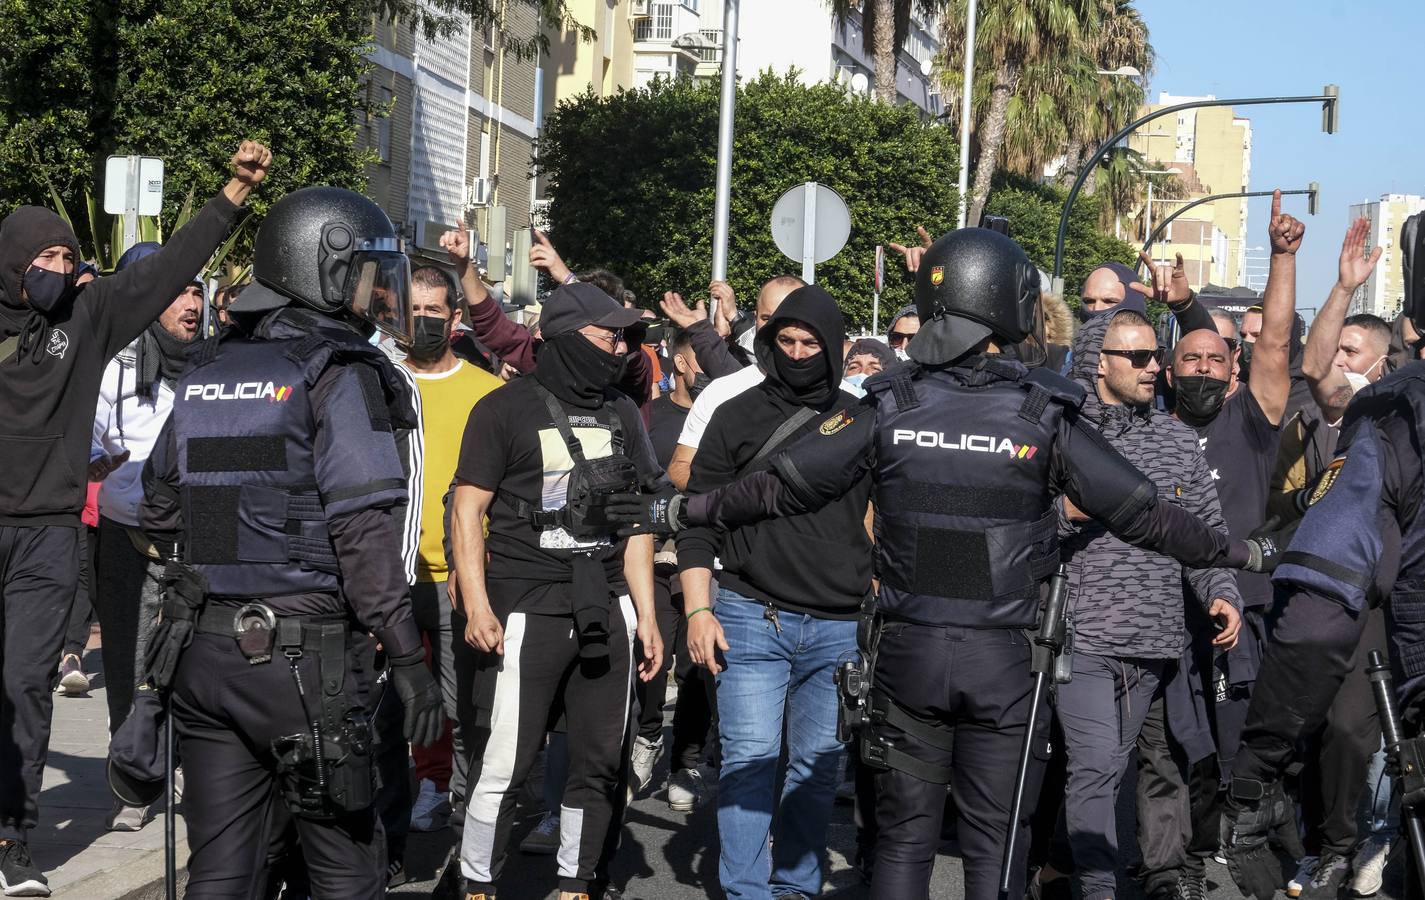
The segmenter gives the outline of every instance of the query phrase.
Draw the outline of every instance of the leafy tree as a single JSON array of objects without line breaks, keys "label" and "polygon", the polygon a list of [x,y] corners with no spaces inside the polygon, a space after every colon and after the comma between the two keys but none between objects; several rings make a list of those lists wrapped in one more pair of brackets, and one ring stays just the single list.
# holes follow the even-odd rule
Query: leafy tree
[{"label": "leafy tree", "polygon": [[503,47],[519,58],[528,58],[537,50],[548,53],[549,48],[548,35],[542,30],[527,38],[508,32],[505,27],[511,5],[533,8],[542,24],[577,32],[581,40],[592,40],[597,36],[595,30],[579,22],[570,11],[567,0],[423,0],[363,0],[356,5],[387,20],[409,23],[428,37],[453,33],[472,22],[476,33],[494,28],[503,31]]},{"label": "leafy tree", "polygon": [[[123,4],[54,0],[45,4],[6,0],[0,6],[0,212],[24,202],[51,204],[50,183],[70,210],[86,209],[85,194],[100,191],[103,160],[110,154],[140,153],[162,157],[166,161],[164,222],[173,221],[190,190],[202,199],[219,189],[234,147],[247,136],[268,142],[280,160],[261,196],[273,199],[294,188],[318,182],[361,189],[367,154],[354,146],[357,115],[366,108],[362,84],[371,18],[364,4],[337,4],[316,0],[288,0],[280,4],[255,4],[234,0],[131,0]],[[90,229],[80,216],[81,236]]]},{"label": "leafy tree", "polygon": [[[794,76],[765,73],[738,89],[728,276],[743,305],[749,304],[761,282],[777,274],[799,273],[800,266],[777,251],[770,234],[770,213],[777,198],[787,189],[810,179],[831,186],[849,205],[853,229],[845,250],[817,268],[817,281],[836,297],[849,323],[870,326],[874,248],[877,243],[912,240],[920,223],[937,235],[953,227],[957,205],[953,182],[957,155],[951,130],[922,118],[911,105],[893,106],[850,96],[838,85],[803,86]],[[691,300],[708,295],[719,86],[683,80],[598,98],[590,93],[562,104],[546,119],[537,162],[550,181],[552,239],[574,268],[604,266],[620,274],[645,306],[654,307],[662,292],[676,289]],[[889,260],[881,326],[885,327],[888,311],[911,301],[910,281],[897,276],[895,258]]]}]

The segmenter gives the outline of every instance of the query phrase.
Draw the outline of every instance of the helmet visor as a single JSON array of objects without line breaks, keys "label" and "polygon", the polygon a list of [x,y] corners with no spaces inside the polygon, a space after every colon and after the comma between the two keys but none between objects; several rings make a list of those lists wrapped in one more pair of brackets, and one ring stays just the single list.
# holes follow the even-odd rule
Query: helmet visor
[{"label": "helmet visor", "polygon": [[410,261],[403,253],[388,251],[359,251],[353,258],[349,268],[344,296],[348,307],[355,315],[370,322],[386,334],[402,342],[409,342],[413,334],[410,297]]}]

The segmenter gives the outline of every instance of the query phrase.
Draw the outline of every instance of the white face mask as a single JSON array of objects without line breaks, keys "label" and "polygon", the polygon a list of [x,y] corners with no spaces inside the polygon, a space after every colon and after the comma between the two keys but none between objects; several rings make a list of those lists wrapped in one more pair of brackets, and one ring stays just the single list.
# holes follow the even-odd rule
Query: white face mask
[{"label": "white face mask", "polygon": [[1377,366],[1381,366],[1387,357],[1383,354],[1367,369],[1365,373],[1357,373],[1349,371],[1344,372],[1345,377],[1352,390],[1353,396],[1368,386],[1371,382],[1369,375]]},{"label": "white face mask", "polygon": [[736,340],[739,345],[749,354],[755,353],[754,344],[757,328],[747,328]]},{"label": "white face mask", "polygon": [[903,361],[909,361],[910,357],[904,348],[895,348],[894,352],[898,360]]}]

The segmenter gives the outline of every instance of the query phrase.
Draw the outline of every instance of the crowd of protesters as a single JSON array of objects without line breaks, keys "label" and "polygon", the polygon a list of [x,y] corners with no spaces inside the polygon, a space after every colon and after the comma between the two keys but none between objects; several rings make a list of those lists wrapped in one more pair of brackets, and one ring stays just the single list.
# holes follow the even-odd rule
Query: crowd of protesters
[{"label": "crowd of protesters", "polygon": [[[878,857],[873,782],[838,737],[834,670],[855,650],[857,624],[875,591],[869,477],[817,512],[728,530],[704,527],[667,537],[589,538],[550,511],[582,457],[628,456],[641,480],[666,479],[694,494],[725,485],[836,414],[852,415],[868,379],[907,364],[905,348],[923,324],[912,306],[894,314],[885,333],[851,338],[841,311],[824,287],[771,271],[746,309],[723,281],[693,303],[665,293],[655,319],[608,270],[571,271],[542,233],[529,256],[553,287],[535,323],[513,322],[473,262],[468,232],[452,229],[440,241],[449,258],[413,270],[411,339],[381,341],[411,385],[424,441],[409,521],[418,546],[409,597],[448,720],[441,742],[411,749],[390,710],[372,709],[388,886],[402,884],[407,833],[453,827],[461,838],[446,876],[471,898],[493,898],[514,838],[519,791],[542,753],[545,789],[519,851],[556,855],[562,897],[619,896],[607,877],[630,800],[660,790],[675,813],[716,805],[719,890],[733,898],[817,897],[825,886],[831,809],[845,778],[857,789],[857,864],[869,884]],[[0,451],[11,474],[0,496],[5,628],[0,795],[0,874],[6,894],[48,893],[25,848],[37,815],[54,689],[82,695],[89,688],[82,662],[91,616],[100,627],[111,732],[129,715],[160,604],[162,554],[140,526],[144,466],[170,410],[190,345],[225,330],[239,284],[206,298],[199,251],[255,184],[240,173],[233,189],[165,247],[140,243],[90,284],[77,288],[78,247],[66,224],[31,207],[0,222],[0,404],[8,411]],[[1347,310],[1379,259],[1363,220],[1347,228],[1335,285],[1297,285],[1303,226],[1273,210],[1270,277],[1260,300],[1241,318],[1205,307],[1188,288],[1182,265],[1103,263],[1083,281],[1076,324],[1063,297],[1041,296],[1047,364],[1086,391],[1081,416],[1173,502],[1235,538],[1301,514],[1333,454],[1338,426],[1355,392],[1413,359],[1418,339],[1409,325]],[[1069,575],[1070,642],[1053,702],[1056,752],[1034,814],[1031,896],[1117,897],[1124,865],[1152,899],[1206,897],[1206,860],[1221,854],[1223,796],[1271,626],[1272,588],[1265,575],[1185,568],[1168,557],[1129,546],[1063,499],[1058,524]],[[1300,825],[1278,835],[1298,870],[1281,888],[1294,899],[1378,892],[1398,820],[1363,661],[1384,645],[1384,621],[1373,612],[1351,676],[1302,755],[1295,793]],[[1118,845],[1119,786],[1136,758],[1137,851]],[[84,299],[82,329],[48,321],[54,279]],[[274,850],[266,896],[304,897],[302,874]],[[117,801],[105,824],[117,832],[145,828],[152,810]],[[55,455],[87,461],[88,509],[75,471],[56,476],[41,460]],[[1296,312],[1298,291],[1327,295],[1308,332]],[[33,378],[34,359],[67,357],[72,373]],[[1148,300],[1165,303],[1178,328],[1157,329]],[[918,246],[894,245],[914,273],[931,235]],[[676,691],[669,729],[663,721],[670,677]]]}]

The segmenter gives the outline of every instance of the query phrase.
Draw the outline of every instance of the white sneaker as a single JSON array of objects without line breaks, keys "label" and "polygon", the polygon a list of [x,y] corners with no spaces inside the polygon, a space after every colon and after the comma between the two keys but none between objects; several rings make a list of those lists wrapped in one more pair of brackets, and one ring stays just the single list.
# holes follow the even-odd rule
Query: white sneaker
[{"label": "white sneaker", "polygon": [[445,828],[449,821],[451,808],[447,794],[438,790],[436,785],[431,779],[421,779],[418,795],[413,803],[410,822],[410,830],[416,832],[433,832]]},{"label": "white sneaker", "polygon": [[1374,896],[1381,888],[1383,883],[1383,872],[1391,847],[1389,840],[1380,835],[1372,835],[1364,840],[1357,849],[1353,862],[1354,874],[1350,882],[1350,890],[1355,896],[1364,897]]},{"label": "white sneaker", "polygon": [[641,736],[636,736],[631,754],[631,776],[629,788],[630,798],[642,792],[652,780],[653,771],[663,752],[663,743],[661,738],[657,741],[650,741]]},{"label": "white sneaker", "polygon": [[62,661],[60,667],[59,692],[67,696],[77,696],[85,694],[90,690],[90,681],[87,675],[83,672],[79,656],[75,654],[67,654]]},{"label": "white sneaker", "polygon": [[147,821],[147,808],[130,806],[118,802],[106,820],[106,829],[113,832],[136,832],[141,830]]},{"label": "white sneaker", "polygon": [[521,843],[519,848],[522,853],[531,854],[550,855],[556,853],[560,845],[559,826],[559,816],[547,812]]},{"label": "white sneaker", "polygon": [[680,769],[669,777],[667,796],[670,810],[678,812],[690,812],[697,806],[704,796],[705,788],[701,772],[697,768]]},{"label": "white sneaker", "polygon": [[1306,887],[1311,881],[1319,865],[1319,857],[1308,855],[1300,860],[1297,872],[1289,881],[1284,892],[1288,898],[1299,898]]}]

